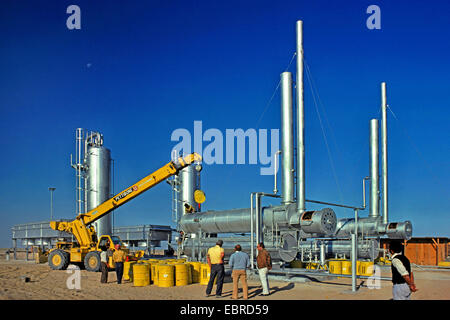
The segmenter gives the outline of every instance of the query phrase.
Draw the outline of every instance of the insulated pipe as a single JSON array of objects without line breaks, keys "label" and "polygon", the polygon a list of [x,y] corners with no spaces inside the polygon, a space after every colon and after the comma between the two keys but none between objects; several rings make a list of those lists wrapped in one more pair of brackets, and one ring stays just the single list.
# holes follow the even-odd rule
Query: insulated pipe
[{"label": "insulated pipe", "polygon": [[281,75],[281,112],[282,148],[282,204],[289,204],[294,202],[294,147],[293,124],[292,75],[290,72],[283,72]]},{"label": "insulated pipe", "polygon": [[296,53],[297,59],[296,82],[297,89],[296,90],[297,123],[297,200],[297,212],[302,215],[305,210],[305,157],[304,134],[304,118],[303,73],[303,51],[302,40],[303,36],[302,31],[302,22],[300,19],[296,24]]},{"label": "insulated pipe", "polygon": [[378,146],[379,144],[378,127],[378,120],[373,118],[370,122],[370,178],[371,182],[370,195],[370,208],[369,217],[377,217],[380,215],[379,206],[379,152]]},{"label": "insulated pipe", "polygon": [[383,194],[383,223],[388,225],[388,183],[387,152],[387,124],[386,111],[387,107],[386,88],[386,83],[382,81],[381,86],[381,108],[382,122],[381,129],[382,151],[382,172]]}]

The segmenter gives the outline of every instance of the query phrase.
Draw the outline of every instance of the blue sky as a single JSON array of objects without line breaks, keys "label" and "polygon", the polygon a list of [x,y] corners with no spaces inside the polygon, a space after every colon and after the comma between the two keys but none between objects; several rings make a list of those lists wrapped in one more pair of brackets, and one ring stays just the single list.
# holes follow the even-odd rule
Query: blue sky
[{"label": "blue sky", "polygon": [[[49,185],[55,187],[54,212],[57,218],[75,217],[75,175],[69,164],[70,154],[75,152],[75,130],[79,127],[102,132],[115,162],[116,192],[123,189],[167,162],[175,142],[170,141],[171,133],[178,128],[193,130],[193,121],[202,120],[204,129],[255,128],[278,82],[280,73],[285,70],[295,50],[295,20],[303,19],[305,57],[321,99],[321,112],[336,174],[335,179],[310,91],[309,84],[305,82],[306,162],[306,198],[355,205],[361,205],[361,179],[369,174],[369,120],[379,116],[381,81],[387,82],[389,104],[397,119],[388,113],[389,147],[389,201],[391,221],[412,220],[415,236],[450,236],[449,164],[450,48],[450,5],[445,1],[272,1],[68,1],[8,1],[0,3],[0,100],[1,168],[0,247],[10,247],[10,229],[14,224],[47,220],[50,215]],[[260,165],[207,165],[203,170],[202,187],[208,199],[202,208],[216,210],[249,206],[249,193],[255,191],[272,191],[274,177],[259,175]],[[115,225],[171,224],[170,190],[168,184],[161,184],[115,212]],[[279,91],[257,126],[268,129],[280,127]],[[374,3],[381,8],[381,30],[366,29],[366,8]],[[66,7],[76,3],[81,9],[81,30],[68,30]],[[339,218],[352,216],[354,212],[335,210]],[[296,71],[293,63],[289,71]]]}]

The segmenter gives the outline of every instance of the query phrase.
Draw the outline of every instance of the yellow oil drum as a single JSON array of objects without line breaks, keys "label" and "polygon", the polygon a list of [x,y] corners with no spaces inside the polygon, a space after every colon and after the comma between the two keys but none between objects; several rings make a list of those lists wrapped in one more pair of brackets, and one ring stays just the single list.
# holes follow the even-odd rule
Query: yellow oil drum
[{"label": "yellow oil drum", "polygon": [[200,281],[200,277],[201,267],[202,263],[200,262],[195,261],[193,262],[189,262],[189,263],[191,266],[192,279],[192,283],[199,283]]},{"label": "yellow oil drum", "polygon": [[450,261],[441,261],[438,263],[438,267],[450,267]]},{"label": "yellow oil drum", "polygon": [[126,280],[133,281],[133,272],[132,265],[136,263],[136,261],[126,261],[125,263],[124,261],[123,279]]},{"label": "yellow oil drum", "polygon": [[[200,284],[203,285],[207,285],[209,281],[211,272],[210,268],[208,264],[201,264],[200,275]],[[217,276],[214,281],[214,284],[216,284],[217,280]]]},{"label": "yellow oil drum", "polygon": [[342,261],[340,260],[330,260],[328,264],[329,265],[329,269],[330,273],[335,274],[342,274]]},{"label": "yellow oil drum", "polygon": [[372,276],[374,271],[374,262],[372,261],[359,261],[358,275],[367,276]]},{"label": "yellow oil drum", "polygon": [[146,286],[150,284],[150,265],[145,263],[134,263],[132,269],[133,267],[133,282],[134,286]]},{"label": "yellow oil drum", "polygon": [[307,264],[306,269],[313,270],[319,269],[320,265],[319,263],[313,263],[311,262]]},{"label": "yellow oil drum", "polygon": [[188,272],[188,284],[192,284],[192,272],[193,268],[192,265],[186,262],[187,263],[183,263],[187,266]]},{"label": "yellow oil drum", "polygon": [[190,265],[186,264],[178,263],[179,264],[174,264],[175,270],[175,285],[177,286],[181,286],[188,285],[189,283],[189,278],[190,272],[189,274]]},{"label": "yellow oil drum", "polygon": [[352,264],[351,260],[343,260],[341,261],[342,265],[342,274],[351,275],[352,273]]},{"label": "yellow oil drum", "polygon": [[293,268],[304,268],[304,265],[302,261],[300,260],[292,260],[294,261],[290,262],[290,267]]},{"label": "yellow oil drum", "polygon": [[158,287],[171,287],[175,285],[175,279],[174,277],[175,269],[174,265],[164,264],[158,264],[158,268],[157,266],[158,272]]},{"label": "yellow oil drum", "polygon": [[151,265],[151,280],[153,284],[158,285],[158,269],[159,263],[154,263],[152,264]]},{"label": "yellow oil drum", "polygon": [[166,260],[161,260],[166,264],[177,262],[177,259],[164,259]]}]

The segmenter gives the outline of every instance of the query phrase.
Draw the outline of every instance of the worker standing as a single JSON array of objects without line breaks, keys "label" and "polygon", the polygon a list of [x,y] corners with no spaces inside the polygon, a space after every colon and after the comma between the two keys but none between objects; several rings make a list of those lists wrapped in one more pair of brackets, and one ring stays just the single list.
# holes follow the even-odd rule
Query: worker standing
[{"label": "worker standing", "polygon": [[224,258],[224,249],[222,248],[223,242],[222,240],[218,240],[215,247],[209,248],[207,255],[207,261],[210,268],[210,278],[206,290],[206,295],[208,298],[211,294],[215,279],[217,276],[216,293],[216,297],[221,297],[224,278],[225,274],[223,258]]},{"label": "worker standing", "polygon": [[391,269],[392,273],[393,291],[393,300],[411,300],[411,293],[418,291],[414,283],[413,273],[411,271],[410,261],[406,256],[402,254],[403,248],[402,244],[398,241],[392,241],[389,246],[389,251],[392,256],[392,262]]},{"label": "worker standing", "polygon": [[241,247],[239,244],[235,246],[235,252],[230,256],[229,265],[232,269],[233,289],[232,299],[238,299],[238,292],[239,280],[243,281],[242,282],[243,292],[243,297],[246,301],[248,298],[248,288],[246,270],[250,265],[250,261],[249,257],[247,253],[243,252]]},{"label": "worker standing", "polygon": [[108,279],[108,269],[109,267],[108,262],[108,258],[107,249],[104,245],[103,247],[101,247],[102,252],[100,253],[101,263],[101,283],[107,283]]},{"label": "worker standing", "polygon": [[117,283],[120,284],[122,279],[123,273],[123,264],[126,258],[126,253],[122,250],[121,249],[119,244],[114,245],[116,250],[115,250],[113,254],[113,261],[114,261],[117,278]]},{"label": "worker standing", "polygon": [[268,279],[268,271],[272,269],[271,257],[270,256],[269,252],[266,250],[263,242],[260,242],[257,246],[258,253],[257,258],[257,263],[258,271],[263,290],[261,295],[264,296],[268,296],[270,293],[270,289]]}]

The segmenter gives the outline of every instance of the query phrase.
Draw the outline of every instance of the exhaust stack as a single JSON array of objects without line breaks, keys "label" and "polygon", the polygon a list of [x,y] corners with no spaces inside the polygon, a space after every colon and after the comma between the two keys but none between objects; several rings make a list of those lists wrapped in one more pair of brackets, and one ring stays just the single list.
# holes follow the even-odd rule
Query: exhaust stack
[{"label": "exhaust stack", "polygon": [[370,122],[370,178],[371,182],[370,195],[370,208],[369,217],[378,217],[380,214],[379,205],[380,201],[379,194],[380,193],[379,186],[379,135],[378,120],[373,118]]},{"label": "exhaust stack", "polygon": [[387,107],[386,88],[386,83],[382,81],[381,86],[381,113],[382,117],[381,124],[381,129],[382,151],[382,172],[383,194],[383,223],[388,225],[388,179],[387,156],[387,124],[386,111]]},{"label": "exhaust stack", "polygon": [[289,72],[285,72],[281,74],[281,117],[282,121],[281,125],[282,133],[282,204],[289,204],[294,202],[294,149],[293,126],[293,115],[292,74]]},{"label": "exhaust stack", "polygon": [[297,124],[297,162],[296,166],[297,170],[297,211],[301,216],[305,211],[305,157],[304,134],[304,99],[303,92],[304,94],[303,85],[303,51],[302,40],[303,36],[302,31],[302,21],[298,20],[296,26],[296,56],[297,60],[296,81],[296,92]]}]

